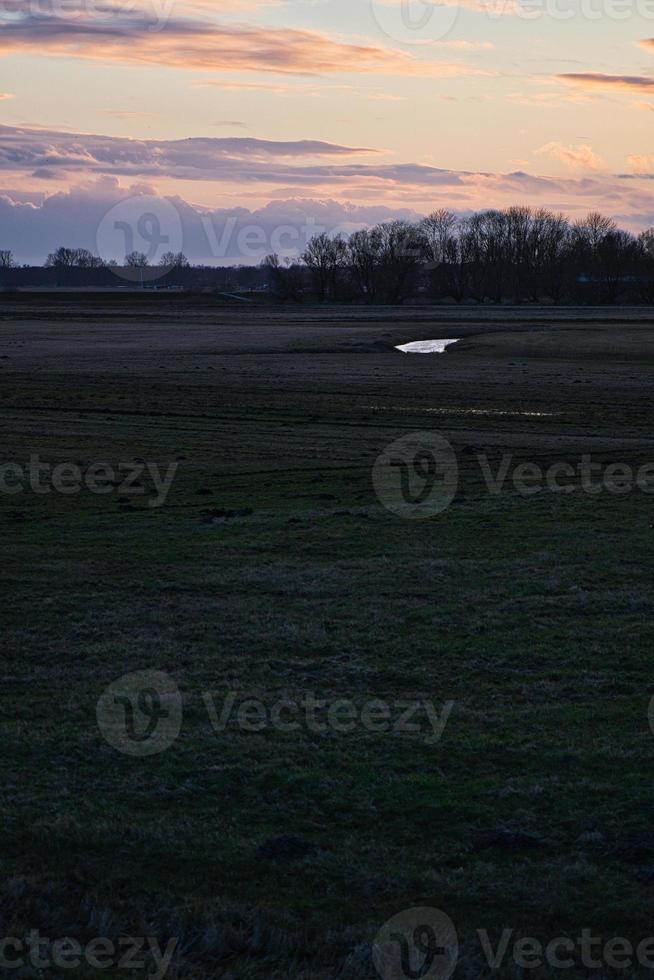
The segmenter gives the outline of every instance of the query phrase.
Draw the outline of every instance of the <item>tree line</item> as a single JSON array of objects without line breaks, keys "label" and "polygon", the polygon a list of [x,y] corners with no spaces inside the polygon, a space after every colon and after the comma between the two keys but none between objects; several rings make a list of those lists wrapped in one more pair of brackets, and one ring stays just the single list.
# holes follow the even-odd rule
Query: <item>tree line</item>
[{"label": "tree line", "polygon": [[[57,269],[78,268],[89,269],[111,267],[118,267],[119,263],[115,260],[105,260],[84,248],[72,248],[61,246],[47,256],[43,267]],[[163,268],[190,268],[190,262],[182,252],[165,252],[156,265]],[[147,254],[136,251],[132,251],[125,256],[123,266],[131,268],[143,268],[150,266]],[[16,263],[11,250],[0,250],[0,268],[16,268]]]},{"label": "tree line", "polygon": [[[624,299],[654,303],[654,229],[636,236],[619,228],[613,220],[595,211],[573,224],[563,215],[544,209],[513,207],[503,210],[487,210],[462,218],[447,209],[436,210],[415,224],[397,220],[353,233],[349,238],[319,234],[311,240],[300,259],[310,272],[313,292],[320,301],[356,298],[371,303],[399,303],[415,295],[426,295],[435,300],[490,302],[588,302],[611,303]],[[291,264],[282,264],[275,255],[266,260],[281,295],[297,290],[299,279]]]},{"label": "tree line", "polygon": [[[618,301],[654,303],[654,228],[636,235],[620,229],[615,221],[595,211],[573,223],[562,214],[539,208],[513,207],[502,210],[485,210],[462,218],[448,209],[438,209],[417,222],[389,221],[348,235],[320,233],[311,238],[299,259],[281,258],[276,254],[267,255],[257,270],[246,266],[250,288],[267,288],[281,301],[317,300],[323,302],[401,303],[411,299],[461,302],[573,302],[614,303]],[[93,270],[119,265],[115,262],[107,262],[85,249],[60,247],[49,255],[44,266],[51,270]],[[208,267],[191,266],[183,252],[166,252],[155,265],[177,275],[180,287],[192,288],[194,271]],[[124,265],[136,269],[150,265],[145,254],[133,252],[125,256]],[[0,249],[0,268],[9,269],[15,266],[11,251]]]}]

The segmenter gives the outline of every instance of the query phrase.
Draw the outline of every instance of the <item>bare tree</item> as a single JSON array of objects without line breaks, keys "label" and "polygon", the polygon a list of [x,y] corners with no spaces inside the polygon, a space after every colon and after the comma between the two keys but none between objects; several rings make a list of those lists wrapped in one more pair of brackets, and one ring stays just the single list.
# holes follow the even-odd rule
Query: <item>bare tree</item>
[{"label": "bare tree", "polygon": [[617,229],[606,234],[597,247],[597,268],[602,291],[601,298],[603,302],[615,303],[624,289],[629,280],[629,272],[634,268],[637,251],[637,245],[635,237],[628,232]]},{"label": "bare tree", "polygon": [[654,303],[654,229],[650,228],[640,234],[636,242],[636,261],[638,292],[641,298],[648,303]]},{"label": "bare tree", "polygon": [[75,267],[84,268],[94,268],[101,267],[105,264],[102,259],[93,255],[88,249],[81,249],[64,247],[60,247],[48,255],[45,265],[50,268],[71,268]]},{"label": "bare tree", "polygon": [[607,236],[613,235],[618,231],[616,223],[611,219],[596,212],[591,212],[586,218],[576,222],[572,225],[569,253],[570,267],[573,277],[571,284],[571,290],[578,299],[595,302],[603,302],[606,292],[606,285],[603,280],[604,250],[602,246]]},{"label": "bare tree", "polygon": [[142,268],[148,266],[148,258],[146,254],[138,251],[132,251],[125,256],[125,266],[132,268]]},{"label": "bare tree", "polygon": [[355,287],[365,301],[369,303],[374,303],[377,297],[379,282],[379,276],[378,272],[380,252],[380,244],[379,235],[373,230],[362,229],[353,233],[347,243],[347,261],[350,268]]},{"label": "bare tree", "polygon": [[68,248],[63,246],[58,248],[53,252],[48,255],[45,265],[51,268],[69,268],[74,266],[77,253],[77,249]]},{"label": "bare tree", "polygon": [[420,267],[424,253],[424,243],[419,228],[405,221],[398,220],[377,225],[372,231],[378,240],[379,270],[381,277],[381,292],[384,299],[392,303],[401,303],[411,291],[414,284],[414,275]]},{"label": "bare tree", "polygon": [[183,252],[176,252],[168,251],[163,254],[158,264],[162,267],[172,268],[177,269],[190,267],[190,262]]},{"label": "bare tree", "polygon": [[452,244],[455,239],[454,232],[457,222],[457,217],[453,212],[445,208],[441,208],[432,212],[419,223],[418,229],[424,240],[427,259],[436,266],[448,261],[452,254]]},{"label": "bare tree", "polygon": [[81,268],[100,268],[104,266],[104,260],[99,257],[94,255],[87,249],[75,249],[74,265]]},{"label": "bare tree", "polygon": [[[438,208],[416,223],[390,221],[354,232],[349,238],[323,233],[313,236],[297,261],[269,254],[258,269],[251,267],[237,274],[252,287],[261,282],[261,268],[280,300],[302,300],[311,279],[312,294],[322,301],[356,295],[366,303],[399,303],[422,290],[427,281],[434,297],[460,302],[469,297],[479,302],[532,301],[616,302],[621,296],[641,298],[654,303],[654,228],[636,237],[620,229],[613,219],[594,211],[572,225],[564,215],[541,208],[518,206],[502,210],[490,209],[461,218],[446,208]],[[64,271],[59,278],[65,285],[80,279],[65,272],[72,267],[88,269],[107,264],[87,250],[60,247],[48,256],[47,265]],[[190,267],[184,253],[168,251],[161,258],[159,267],[165,269]],[[125,258],[126,265],[142,270],[150,264],[145,253],[131,251]],[[0,267],[10,267],[14,259],[8,249],[0,254]],[[219,270],[212,270],[213,281],[217,281]]]},{"label": "bare tree", "polygon": [[481,302],[490,297],[496,302],[501,300],[504,286],[503,273],[503,248],[504,244],[499,211],[487,211],[473,214],[462,222],[460,239],[461,259],[466,275],[466,290],[472,297]]},{"label": "bare tree", "polygon": [[12,250],[0,250],[0,268],[13,268],[16,264],[14,260]]},{"label": "bare tree", "polygon": [[289,258],[281,260],[278,254],[274,253],[265,257],[261,263],[261,268],[267,272],[269,279],[278,298],[285,303],[287,300],[300,301],[303,290],[302,269]]},{"label": "bare tree", "polygon": [[586,218],[576,222],[573,226],[573,236],[586,247],[592,250],[596,250],[607,234],[617,231],[617,226],[614,220],[605,216],[598,212],[590,212]]},{"label": "bare tree", "polygon": [[340,235],[330,238],[326,233],[321,233],[310,240],[301,258],[312,274],[319,300],[323,302],[327,299],[333,299],[336,293],[338,272],[345,266],[347,251],[346,243]]},{"label": "bare tree", "polygon": [[559,301],[563,287],[567,251],[570,233],[570,226],[564,215],[540,208],[533,212],[529,248],[529,260],[527,272],[527,289],[530,300],[536,301],[545,294],[555,301]]}]

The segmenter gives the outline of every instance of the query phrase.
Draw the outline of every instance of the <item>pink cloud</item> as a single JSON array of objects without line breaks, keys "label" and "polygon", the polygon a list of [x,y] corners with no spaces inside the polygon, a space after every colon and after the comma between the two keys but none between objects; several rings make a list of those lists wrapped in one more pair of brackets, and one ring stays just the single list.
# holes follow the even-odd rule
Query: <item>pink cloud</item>
[{"label": "pink cloud", "polygon": [[[215,210],[215,202],[252,201],[256,207],[272,199],[312,199],[311,209],[320,208],[314,198],[337,200],[340,207],[352,207],[348,202],[398,210],[409,207],[422,212],[446,205],[462,211],[519,204],[541,205],[576,216],[601,208],[631,226],[641,226],[652,207],[647,175],[631,161],[634,172],[616,176],[599,172],[597,157],[590,148],[550,143],[541,148],[540,155],[561,160],[580,173],[555,177],[519,171],[508,173],[466,172],[419,162],[386,162],[372,150],[310,140],[285,142],[233,137],[172,140],[142,140],[5,126],[0,130],[0,170],[4,175],[4,186],[21,187],[20,195],[12,194],[6,221],[25,217],[19,229],[32,228],[32,208],[38,208],[42,227],[66,229],[71,241],[87,232],[86,223],[100,219],[112,201],[148,192],[171,198],[197,222]],[[55,195],[42,189],[58,179],[66,189]],[[138,182],[146,181],[149,187],[140,190]],[[121,186],[123,180],[132,185],[128,188]]]},{"label": "pink cloud", "polygon": [[[408,188],[405,203],[380,203],[378,192],[357,195],[357,203],[329,198],[283,197],[249,209],[242,206],[199,208],[176,196],[156,198],[151,187],[137,184],[123,189],[114,178],[104,178],[54,194],[42,195],[31,200],[23,194],[0,194],[0,223],[3,245],[13,249],[19,262],[42,261],[47,253],[62,244],[100,251],[98,230],[117,206],[129,208],[135,221],[144,209],[157,211],[159,199],[162,216],[174,209],[181,231],[179,245],[193,261],[224,265],[241,261],[258,262],[269,250],[297,254],[312,235],[322,230],[347,234],[358,228],[397,218],[414,220],[438,204],[448,204],[461,214],[469,213],[472,208],[542,200],[545,191],[550,205],[575,217],[594,209],[603,192],[606,209],[623,223],[636,229],[654,221],[651,198],[638,192],[632,195],[620,186],[587,181],[586,197],[578,195],[580,181],[553,182],[521,173],[509,175],[470,175],[455,188],[431,195],[428,205]],[[121,259],[119,236],[112,255],[104,249],[103,257]],[[258,253],[245,248],[255,228]]]},{"label": "pink cloud", "polygon": [[334,73],[363,73],[436,78],[483,74],[479,69],[462,64],[422,60],[406,52],[368,44],[344,43],[317,31],[288,29],[284,30],[237,24],[220,24],[207,20],[164,17],[158,22],[144,11],[127,12],[106,6],[102,19],[80,9],[67,16],[28,12],[21,18],[0,22],[0,54],[31,53],[59,55],[78,58],[164,65],[177,68],[222,72],[248,70],[307,75]]},{"label": "pink cloud", "polygon": [[535,155],[548,156],[559,161],[569,168],[575,170],[598,171],[602,163],[601,159],[590,146],[585,145],[573,146],[566,146],[558,142],[550,142],[534,151]]},{"label": "pink cloud", "polygon": [[628,156],[627,161],[635,173],[639,174],[643,174],[650,172],[654,169],[654,156],[650,155],[636,154],[632,154]]},{"label": "pink cloud", "polygon": [[637,75],[617,75],[591,72],[571,73],[558,74],[557,78],[568,83],[591,88],[599,87],[635,91],[650,92],[654,91],[654,77]]},{"label": "pink cloud", "polygon": [[[184,180],[263,179],[273,176],[278,160],[309,160],[327,157],[368,156],[379,151],[363,147],[349,147],[316,140],[275,141],[244,137],[202,137],[179,140],[143,140],[0,125],[0,170],[26,174],[39,168],[89,174],[100,173],[121,176],[171,177]],[[287,162],[283,166],[288,169],[295,165]]]}]

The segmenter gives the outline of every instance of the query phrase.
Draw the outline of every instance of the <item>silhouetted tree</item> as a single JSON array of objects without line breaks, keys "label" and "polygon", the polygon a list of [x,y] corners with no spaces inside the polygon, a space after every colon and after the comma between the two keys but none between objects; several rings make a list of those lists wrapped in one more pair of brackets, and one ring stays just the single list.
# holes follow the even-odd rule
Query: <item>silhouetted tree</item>
[{"label": "silhouetted tree", "polygon": [[372,303],[380,301],[392,303],[402,302],[411,292],[415,285],[417,272],[421,267],[425,252],[425,243],[419,227],[400,220],[377,225],[371,229],[354,232],[347,243],[346,256],[355,289],[366,302]]},{"label": "silhouetted tree", "polygon": [[385,302],[400,303],[411,294],[415,285],[415,274],[421,266],[425,245],[419,228],[405,221],[398,220],[378,225],[372,231],[377,236],[380,280],[379,289]]},{"label": "silhouetted tree", "polygon": [[606,234],[597,247],[597,263],[602,302],[615,303],[635,279],[635,272],[637,248],[635,238],[630,233],[620,230],[615,230]]},{"label": "silhouetted tree", "polygon": [[464,288],[462,284],[459,242],[459,224],[456,215],[447,209],[443,208],[434,211],[419,222],[418,229],[422,242],[432,296],[439,298],[452,297],[460,302],[464,294]]},{"label": "silhouetted tree", "polygon": [[590,212],[585,219],[577,221],[573,226],[573,233],[577,240],[585,247],[591,250],[596,250],[607,234],[617,231],[617,226],[614,220],[605,216],[598,212]]},{"label": "silhouetted tree", "polygon": [[635,249],[636,290],[639,297],[647,303],[654,303],[654,229],[648,229],[640,234],[636,240]]},{"label": "silhouetted tree", "polygon": [[73,265],[80,268],[102,268],[105,264],[103,259],[94,255],[87,249],[76,249],[74,258]]},{"label": "silhouetted tree", "polygon": [[571,292],[579,300],[594,302],[606,302],[614,292],[614,288],[609,282],[613,277],[606,264],[611,253],[619,257],[621,244],[606,240],[618,232],[617,224],[611,219],[596,212],[590,212],[587,217],[574,223],[571,230],[569,253],[570,267],[573,277]]},{"label": "silhouetted tree", "polygon": [[323,302],[327,299],[336,297],[338,272],[343,269],[346,263],[347,249],[344,239],[340,235],[330,238],[325,232],[311,238],[301,258],[304,263],[311,272],[319,300]]},{"label": "silhouetted tree", "polygon": [[146,254],[138,251],[132,251],[125,256],[125,266],[132,268],[142,268],[148,266],[148,258]]},{"label": "silhouetted tree", "polygon": [[75,267],[82,268],[96,268],[101,267],[105,264],[102,259],[93,255],[88,249],[77,249],[65,247],[60,247],[48,255],[45,263],[46,267],[62,269]]},{"label": "silhouetted tree", "polygon": [[301,268],[292,262],[290,258],[282,259],[274,252],[263,259],[261,266],[267,274],[270,282],[278,299],[284,302],[289,300],[298,301],[302,298],[303,288],[303,280]]},{"label": "silhouetted tree", "polygon": [[158,265],[169,268],[177,269],[190,267],[190,262],[183,252],[176,252],[168,251],[162,255]]},{"label": "silhouetted tree", "polygon": [[[542,208],[516,206],[501,210],[489,209],[461,218],[446,208],[438,208],[415,224],[397,219],[355,232],[346,239],[341,235],[317,234],[309,241],[298,261],[269,254],[259,267],[220,269],[196,266],[192,274],[178,277],[184,284],[225,289],[257,289],[264,275],[280,301],[301,300],[308,290],[321,301],[356,298],[368,303],[399,303],[423,291],[426,283],[433,298],[489,302],[581,302],[614,303],[623,298],[654,303],[654,228],[635,236],[619,228],[614,220],[595,211],[571,225],[565,215]],[[86,280],[66,270],[89,269],[108,264],[87,250],[62,247],[49,254],[46,265],[59,270],[58,282],[67,285]],[[158,269],[190,269],[189,261],[183,253],[168,251],[160,259]],[[149,265],[146,254],[134,251],[125,257],[125,263],[138,271]],[[14,262],[10,250],[0,251],[0,268],[9,269]],[[16,278],[6,273],[4,282]]]},{"label": "silhouetted tree", "polygon": [[545,209],[538,209],[532,214],[531,259],[528,275],[528,294],[530,299],[536,301],[546,296],[557,303],[560,299],[564,285],[566,254],[570,233],[570,226],[564,215],[551,212]]},{"label": "silhouetted tree", "polygon": [[347,259],[355,289],[366,302],[371,303],[376,302],[379,285],[379,261],[381,245],[378,233],[374,230],[363,229],[355,232],[351,235],[347,243]]},{"label": "silhouetted tree", "polygon": [[433,211],[418,223],[418,231],[422,236],[427,260],[436,267],[452,259],[452,247],[456,240],[455,233],[457,222],[456,214],[444,208]]}]

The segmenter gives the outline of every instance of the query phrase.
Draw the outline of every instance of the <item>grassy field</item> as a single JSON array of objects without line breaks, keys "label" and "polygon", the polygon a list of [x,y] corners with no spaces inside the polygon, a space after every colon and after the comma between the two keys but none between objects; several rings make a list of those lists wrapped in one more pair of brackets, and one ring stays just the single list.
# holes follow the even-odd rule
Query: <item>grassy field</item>
[{"label": "grassy field", "polygon": [[[376,976],[370,945],[383,923],[401,911],[424,905],[445,911],[456,925],[461,950],[454,977],[652,976],[652,969],[522,969],[509,957],[493,974],[482,955],[478,930],[549,939],[590,931],[606,940],[620,935],[635,945],[654,934],[654,739],[647,716],[653,692],[654,498],[640,489],[522,493],[509,478],[497,495],[485,486],[480,457],[496,472],[501,463],[575,464],[586,453],[600,466],[654,464],[654,317],[639,309],[237,309],[156,297],[137,306],[46,298],[0,305],[0,418],[4,462],[113,466],[115,478],[106,493],[38,493],[26,485],[0,495],[3,553],[2,812],[0,934],[18,937],[35,928],[48,938],[146,936],[177,940],[169,978],[240,980],[351,980]],[[371,474],[376,458],[394,439],[426,431],[440,433],[454,448],[460,476],[452,505],[425,521],[398,517],[376,495]],[[107,686],[133,671],[165,672],[182,693],[183,713],[178,737],[156,755],[128,754],[111,744],[95,710]],[[329,706],[344,698],[358,712],[381,700],[396,721],[402,704],[428,701],[445,724],[438,740],[423,710],[417,732],[328,721],[278,725],[280,702],[304,703],[309,695]],[[141,977],[143,970],[86,967],[7,972],[7,976]],[[175,474],[161,507],[147,469],[125,487],[126,468],[139,460]],[[463,338],[443,355],[401,355],[394,344],[436,337]],[[225,726],[211,724],[227,697],[235,707]]]}]

